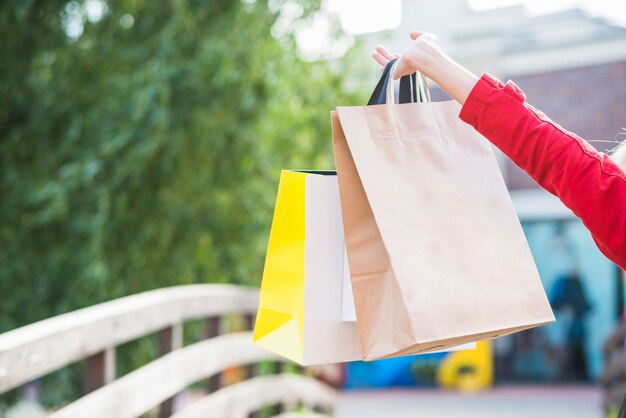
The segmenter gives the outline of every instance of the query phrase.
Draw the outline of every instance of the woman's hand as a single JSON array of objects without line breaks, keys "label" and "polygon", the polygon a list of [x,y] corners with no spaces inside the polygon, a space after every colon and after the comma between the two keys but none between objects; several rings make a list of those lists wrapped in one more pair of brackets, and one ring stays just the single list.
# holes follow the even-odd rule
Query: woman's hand
[{"label": "woman's hand", "polygon": [[389,53],[389,51],[380,45],[371,56],[384,68],[390,60],[399,57],[398,62],[393,74],[394,79],[419,71],[431,79],[452,98],[462,105],[478,80],[477,76],[454,61],[438,46],[436,35],[422,32],[411,32],[410,36],[414,43],[402,55]]},{"label": "woman's hand", "polygon": [[383,68],[387,65],[389,61],[395,58],[399,58],[398,62],[392,78],[397,79],[405,75],[411,74],[417,71],[423,72],[429,77],[428,70],[429,66],[438,55],[443,55],[441,48],[436,44],[437,38],[434,34],[421,32],[411,32],[410,37],[414,41],[410,48],[405,51],[402,55],[398,54],[391,54],[387,49],[382,46],[377,47],[372,56]]}]

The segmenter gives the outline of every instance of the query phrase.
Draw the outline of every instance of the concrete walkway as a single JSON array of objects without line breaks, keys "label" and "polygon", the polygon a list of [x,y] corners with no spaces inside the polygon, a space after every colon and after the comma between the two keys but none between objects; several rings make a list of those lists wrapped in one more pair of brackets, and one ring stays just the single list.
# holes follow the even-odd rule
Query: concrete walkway
[{"label": "concrete walkway", "polygon": [[532,387],[511,387],[497,388],[489,391],[471,395],[435,390],[350,391],[343,393],[334,418],[547,418],[602,418],[599,389],[591,387],[569,387],[536,386]]}]

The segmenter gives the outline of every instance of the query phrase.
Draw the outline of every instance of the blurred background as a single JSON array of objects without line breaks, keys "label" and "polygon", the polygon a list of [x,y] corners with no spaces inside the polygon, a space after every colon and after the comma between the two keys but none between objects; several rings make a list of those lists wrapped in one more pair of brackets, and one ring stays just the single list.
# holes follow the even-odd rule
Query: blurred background
[{"label": "blurred background", "polygon": [[[626,3],[610,0],[441,0],[326,0],[176,0],[165,2],[138,0],[4,0],[0,8],[0,334],[46,318],[144,290],[189,283],[228,283],[259,286],[280,168],[333,169],[329,111],[339,105],[364,105],[380,74],[369,54],[379,43],[398,53],[408,48],[411,29],[435,32],[446,52],[479,75],[485,70],[504,80],[512,78],[527,95],[528,101],[567,129],[577,133],[605,152],[625,138],[626,114]],[[612,334],[618,342],[625,295],[623,272],[599,253],[584,226],[555,198],[545,192],[504,156],[497,156],[558,322],[496,340],[475,358],[463,359],[462,364],[488,364],[490,379],[443,383],[440,370],[452,355],[430,355],[344,365],[341,371],[342,396],[336,417],[437,417],[441,416],[520,417],[605,417],[617,403],[608,390],[622,385],[622,345],[604,345]],[[45,409],[80,396],[82,366],[77,363],[37,380],[36,400]],[[118,375],[137,368],[155,355],[153,344],[142,338],[118,349]],[[0,416],[25,395],[21,388],[0,395]],[[433,85],[433,97],[443,101],[446,96]],[[193,326],[183,337],[193,339]]]}]

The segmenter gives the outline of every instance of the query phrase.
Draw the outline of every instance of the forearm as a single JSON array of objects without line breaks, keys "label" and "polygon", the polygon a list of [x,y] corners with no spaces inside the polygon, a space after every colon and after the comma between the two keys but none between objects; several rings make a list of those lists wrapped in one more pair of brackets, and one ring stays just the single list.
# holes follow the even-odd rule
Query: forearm
[{"label": "forearm", "polygon": [[626,268],[626,175],[608,156],[597,151],[581,138],[564,130],[542,113],[526,103],[524,93],[511,81],[505,85],[486,73],[473,87],[461,111],[460,118],[475,128],[523,169],[540,185],[555,195],[580,218],[589,230],[602,252],[622,268]]},{"label": "forearm", "polygon": [[431,79],[446,93],[453,99],[462,105],[464,104],[471,91],[480,78],[453,60],[441,50],[432,48],[424,57],[419,64],[420,69],[427,77]]}]

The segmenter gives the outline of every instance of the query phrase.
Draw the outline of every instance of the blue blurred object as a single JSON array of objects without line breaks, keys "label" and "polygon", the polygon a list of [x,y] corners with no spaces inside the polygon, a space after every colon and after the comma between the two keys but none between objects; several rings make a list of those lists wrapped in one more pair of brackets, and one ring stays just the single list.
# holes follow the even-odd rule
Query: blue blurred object
[{"label": "blue blurred object", "polygon": [[400,387],[420,386],[432,384],[434,382],[421,382],[416,379],[412,372],[412,367],[420,363],[426,363],[439,362],[448,353],[425,354],[424,355],[399,357],[369,362],[353,362],[347,364],[346,375],[344,386],[347,389]]}]

